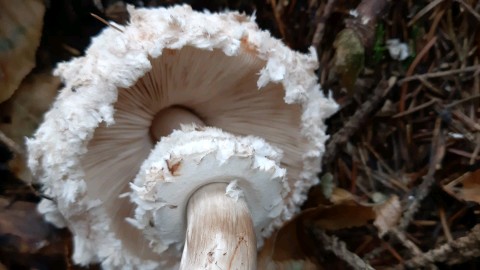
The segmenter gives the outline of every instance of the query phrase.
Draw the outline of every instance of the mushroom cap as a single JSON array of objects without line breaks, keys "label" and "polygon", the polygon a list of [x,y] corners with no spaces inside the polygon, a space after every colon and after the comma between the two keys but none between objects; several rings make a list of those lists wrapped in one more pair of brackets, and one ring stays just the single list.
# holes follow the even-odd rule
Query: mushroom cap
[{"label": "mushroom cap", "polygon": [[[108,28],[95,38],[84,56],[59,65],[55,72],[66,84],[33,138],[26,140],[29,151],[29,167],[44,185],[44,192],[55,199],[55,203],[42,203],[40,209],[49,221],[67,224],[74,236],[74,262],[82,264],[100,261],[105,268],[132,268],[153,269],[159,266],[158,254],[150,250],[148,242],[137,229],[126,222],[126,218],[134,216],[134,205],[122,194],[130,192],[129,183],[135,178],[154,145],[149,133],[150,124],[156,113],[171,106],[181,106],[189,109],[201,118],[207,126],[214,126],[237,136],[253,135],[282,150],[281,166],[287,170],[287,181],[290,191],[285,197],[286,207],[281,219],[287,220],[296,212],[306,197],[307,190],[319,181],[317,177],[327,135],[324,120],[337,110],[337,105],[331,98],[323,95],[314,73],[317,63],[315,52],[312,48],[309,55],[294,52],[267,32],[259,30],[253,19],[237,12],[213,13],[194,12],[189,6],[176,6],[171,8],[135,9],[129,6],[130,24],[119,29]],[[178,261],[163,263],[164,268],[174,267]]]},{"label": "mushroom cap", "polygon": [[226,195],[235,199],[244,199],[250,211],[258,246],[263,245],[263,236],[268,236],[276,226],[284,220],[282,215],[288,211],[286,197],[289,191],[289,186],[286,180],[286,170],[279,166],[282,155],[280,150],[270,145],[260,138],[252,136],[243,137],[235,136],[213,127],[196,128],[192,126],[183,126],[181,130],[176,130],[168,136],[161,139],[142,166],[132,185],[132,199],[137,205],[134,218],[128,220],[144,233],[153,251],[163,255],[157,260],[162,261],[179,260],[185,241],[187,203],[194,192],[204,186],[214,183],[227,183]]}]

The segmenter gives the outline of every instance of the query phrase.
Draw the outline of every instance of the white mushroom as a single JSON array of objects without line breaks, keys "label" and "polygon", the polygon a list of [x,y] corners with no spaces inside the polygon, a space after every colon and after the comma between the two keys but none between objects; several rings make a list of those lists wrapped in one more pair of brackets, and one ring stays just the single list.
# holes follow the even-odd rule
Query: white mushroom
[{"label": "white mushroom", "polygon": [[[235,12],[213,14],[196,12],[187,6],[176,6],[171,8],[147,9],[129,9],[131,18],[128,26],[118,26],[121,30],[110,28],[94,39],[85,56],[59,65],[55,73],[64,80],[65,86],[34,137],[28,140],[30,169],[43,181],[45,192],[56,202],[42,202],[40,209],[49,221],[68,225],[74,236],[74,262],[81,264],[100,262],[106,268],[134,268],[149,269],[178,267],[186,238],[188,242],[183,252],[182,265],[185,269],[202,266],[212,258],[214,263],[223,264],[222,256],[232,256],[239,268],[245,262],[251,268],[255,267],[255,251],[274,229],[297,212],[309,188],[316,183],[326,138],[324,120],[337,110],[335,102],[322,94],[314,73],[317,63],[314,51],[307,55],[294,52],[264,31],[259,30],[253,19]],[[237,232],[244,236],[249,247],[240,247],[247,261],[231,255],[231,246],[238,243]],[[211,234],[227,224],[237,227],[217,239],[197,233],[209,226]],[[226,255],[217,249],[207,250],[214,241],[227,249]],[[208,214],[220,204],[226,206],[209,219]],[[191,220],[202,220],[203,225]]]},{"label": "white mushroom", "polygon": [[[153,251],[163,255],[159,260],[166,261],[178,261],[186,239],[181,269],[193,269],[209,265],[223,269],[238,266],[243,269],[255,269],[257,240],[260,247],[263,240],[262,236],[268,236],[275,225],[282,221],[284,212],[288,211],[284,200],[290,188],[285,180],[286,171],[278,166],[281,155],[279,150],[273,148],[262,139],[254,137],[238,137],[215,128],[204,128],[197,130],[193,126],[174,131],[170,136],[162,138],[143,165],[133,184],[133,200],[138,206],[135,212],[135,219],[129,219],[147,238]],[[186,215],[188,222],[187,236],[185,239],[185,228],[187,228]]]}]

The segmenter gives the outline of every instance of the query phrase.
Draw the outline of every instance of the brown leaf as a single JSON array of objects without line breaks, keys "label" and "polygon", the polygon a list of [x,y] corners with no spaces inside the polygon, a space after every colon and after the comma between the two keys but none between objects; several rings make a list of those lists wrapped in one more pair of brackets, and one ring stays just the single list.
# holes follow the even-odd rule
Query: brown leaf
[{"label": "brown leaf", "polygon": [[44,1],[37,0],[31,1],[0,1],[0,98],[0,103],[11,97],[20,84],[23,79],[31,70],[35,65],[35,55],[38,44],[39,45],[42,32],[43,18],[45,7]]},{"label": "brown leaf", "polygon": [[[50,108],[51,104],[57,93],[57,90],[60,84],[60,80],[52,75],[48,72],[44,73],[30,74],[22,83],[19,88],[9,100],[0,105],[0,117],[3,121],[0,122],[0,130],[10,139],[16,144],[22,153],[26,152],[24,143],[26,137],[30,137],[36,129],[39,124],[42,120],[44,113]],[[13,161],[9,164],[12,172],[19,178],[27,182],[31,182],[31,176],[29,171],[26,167],[25,158],[23,155],[16,155]]]},{"label": "brown leaf", "polygon": [[[71,258],[72,243],[71,236],[67,230],[59,230],[48,224],[44,221],[42,216],[36,210],[36,204],[31,202],[21,201],[12,202],[6,199],[0,197],[0,261],[9,269],[86,269],[72,265]],[[88,269],[98,269],[96,267]]]},{"label": "brown leaf", "polygon": [[323,269],[311,252],[313,249],[311,238],[305,237],[307,235],[299,225],[299,222],[290,222],[285,226],[284,226],[267,240],[264,245],[258,256],[258,263],[257,268],[270,270],[279,269],[297,269],[301,270],[318,269]]},{"label": "brown leaf", "polygon": [[357,200],[355,196],[348,191],[340,188],[334,188],[331,195],[329,199],[334,205],[347,204],[357,204]]},{"label": "brown leaf", "polygon": [[21,201],[10,204],[8,200],[0,198],[0,236],[2,249],[5,248],[16,250],[21,253],[34,253],[43,247],[48,244],[47,237],[50,232],[50,227],[45,223],[40,215],[36,211],[36,204],[28,202],[21,202]]},{"label": "brown leaf", "polygon": [[330,207],[313,209],[312,210],[309,216],[314,222],[315,226],[325,230],[337,230],[367,225],[367,224],[375,219],[375,213],[372,207],[357,204],[357,205],[342,204]]},{"label": "brown leaf", "polygon": [[10,138],[16,143],[22,147],[26,136],[31,136],[43,118],[43,114],[49,109],[58,91],[60,84],[60,80],[52,75],[49,70],[47,73],[32,74],[27,77],[13,96],[6,102],[0,104],[0,115],[1,119],[8,119],[8,121],[3,120],[0,124],[0,129]]},{"label": "brown leaf", "polygon": [[314,208],[304,210],[280,229],[276,238],[273,251],[273,258],[278,260],[291,259],[304,259],[309,250],[314,250],[308,246],[313,247],[314,243],[310,240],[311,238],[305,230],[307,227],[314,226],[326,230],[338,230],[353,227],[366,225],[375,219],[375,212],[371,206],[363,206],[357,202],[352,194],[343,189],[335,188],[332,193],[331,200],[337,204],[329,205],[320,205]]},{"label": "brown leaf", "polygon": [[459,200],[477,202],[475,203],[480,203],[480,169],[475,171],[466,173],[449,183],[445,185],[443,185],[443,189],[448,193]]},{"label": "brown leaf", "polygon": [[376,216],[374,224],[377,228],[379,232],[379,237],[383,237],[390,229],[396,227],[401,217],[402,211],[401,205],[398,196],[394,195],[387,200],[381,204],[374,206],[373,209],[375,212]]},{"label": "brown leaf", "polygon": [[[326,203],[324,199],[318,201],[322,204],[304,210],[299,214],[287,223],[273,236],[267,241],[259,256],[259,265],[268,266],[275,265],[279,263],[296,262],[303,262],[302,267],[306,267],[311,264],[318,268],[321,267],[312,250],[317,250],[316,245],[308,231],[312,226],[324,230],[337,230],[362,226],[375,222],[380,234],[384,234],[386,232],[398,222],[401,212],[400,204],[398,197],[394,196],[386,200],[379,204],[372,204],[364,203],[348,191],[338,188],[334,188],[331,193],[330,202]],[[293,268],[296,269],[309,269],[307,268]]]}]

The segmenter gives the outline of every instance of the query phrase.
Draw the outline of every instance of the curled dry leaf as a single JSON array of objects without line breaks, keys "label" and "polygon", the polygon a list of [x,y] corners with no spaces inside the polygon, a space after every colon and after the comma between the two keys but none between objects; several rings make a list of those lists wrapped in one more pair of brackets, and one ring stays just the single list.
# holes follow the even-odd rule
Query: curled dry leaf
[{"label": "curled dry leaf", "polygon": [[401,217],[402,211],[401,205],[398,196],[394,195],[382,203],[375,206],[373,208],[375,212],[376,216],[374,223],[378,230],[379,237],[383,237],[390,229],[395,227],[399,221]]},{"label": "curled dry leaf", "polygon": [[447,184],[443,185],[443,189],[448,193],[459,200],[475,202],[480,204],[480,170],[477,170],[473,172],[468,172],[456,179]]},{"label": "curled dry leaf", "polygon": [[35,65],[35,53],[40,41],[43,21],[43,17],[45,10],[44,1],[40,0],[18,1],[0,0],[0,103],[8,99],[18,87],[23,79],[31,70]]}]

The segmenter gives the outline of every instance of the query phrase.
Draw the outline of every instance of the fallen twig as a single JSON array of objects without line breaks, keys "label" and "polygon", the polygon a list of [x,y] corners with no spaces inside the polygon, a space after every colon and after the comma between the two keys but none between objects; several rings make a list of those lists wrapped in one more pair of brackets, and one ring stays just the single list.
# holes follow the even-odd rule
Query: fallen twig
[{"label": "fallen twig", "polygon": [[6,145],[14,154],[19,155],[23,155],[23,149],[11,139],[7,136],[1,131],[0,132],[0,141]]},{"label": "fallen twig", "polygon": [[462,0],[454,0],[459,3],[470,13],[479,21],[480,21],[480,14],[473,9],[470,5],[466,3]]},{"label": "fallen twig", "polygon": [[391,234],[391,235],[395,236],[403,245],[404,246],[410,251],[411,255],[418,256],[422,255],[422,252],[420,248],[407,238],[407,237],[403,231],[399,231],[399,230],[395,228],[390,230]]},{"label": "fallen twig", "polygon": [[439,165],[443,159],[445,152],[445,136],[444,131],[441,127],[441,123],[442,121],[440,117],[437,117],[434,131],[433,138],[430,150],[430,158],[428,170],[427,174],[423,178],[423,182],[419,186],[416,191],[414,196],[412,197],[413,199],[406,208],[407,209],[404,213],[399,225],[399,230],[405,230],[409,226],[410,222],[420,206],[420,204],[423,200],[429,193],[432,185],[435,181],[434,175]]},{"label": "fallen twig", "polygon": [[116,30],[122,33],[123,33],[123,30],[113,24],[109,22],[97,15],[93,13],[90,13],[91,16],[108,26],[111,27]]},{"label": "fallen twig", "polygon": [[422,17],[439,4],[445,0],[436,0],[431,2],[421,10],[409,21],[407,25],[410,27],[411,26],[418,20]]},{"label": "fallen twig", "polygon": [[446,217],[445,209],[441,207],[440,207],[438,211],[439,211],[439,215],[441,222],[442,228],[444,232],[444,234],[448,242],[454,241],[453,240],[453,239]]},{"label": "fallen twig", "polygon": [[466,98],[459,100],[456,101],[446,105],[445,106],[446,109],[451,108],[465,102],[472,101],[472,100],[480,98],[480,95],[472,95],[474,96],[470,96]]},{"label": "fallen twig", "polygon": [[[428,42],[417,55],[409,67],[406,73],[406,77],[412,75],[415,69],[422,59],[426,56],[429,51],[435,44],[437,40],[437,37],[433,37],[432,39],[428,41]],[[401,90],[399,105],[399,111],[402,112],[405,110],[405,105],[408,87],[408,85],[407,84],[403,84]]]},{"label": "fallen twig", "polygon": [[371,98],[368,99],[356,112],[340,130],[333,135],[326,147],[325,154],[323,160],[323,165],[331,163],[335,157],[338,150],[340,146],[344,145],[350,138],[365,122],[369,115],[374,109],[378,107],[383,100],[388,94],[394,85],[395,85],[396,79],[395,77],[391,77],[388,81],[383,80],[377,85]]},{"label": "fallen twig", "polygon": [[408,76],[402,79],[398,80],[398,84],[401,85],[407,82],[414,80],[426,79],[443,77],[447,76],[451,76],[463,73],[471,72],[475,72],[480,70],[480,65],[476,65],[472,66],[469,66],[464,68],[448,70],[449,71],[444,71],[434,72],[416,75]]},{"label": "fallen twig", "polygon": [[269,1],[268,1],[271,5],[276,23],[277,23],[278,29],[282,38],[285,39],[286,39],[286,33],[285,24],[283,23],[282,16],[283,7],[283,3],[281,0],[278,4],[276,0],[271,0]]},{"label": "fallen twig", "polygon": [[363,270],[367,269],[371,270],[375,269],[354,253],[348,250],[345,243],[334,236],[329,236],[323,230],[314,229],[313,232],[314,236],[320,241],[322,242],[324,248],[332,252],[347,263],[354,269]]},{"label": "fallen twig", "polygon": [[324,31],[326,23],[331,14],[335,0],[328,0],[328,2],[327,3],[323,9],[323,13],[316,26],[312,41],[312,45],[314,48],[318,48],[323,38]]},{"label": "fallen twig", "polygon": [[444,262],[450,265],[461,263],[470,259],[480,256],[480,225],[476,225],[466,236],[458,238],[454,241],[444,244],[423,254],[423,256],[417,256],[405,262],[405,265],[412,268],[419,268],[434,262]]},{"label": "fallen twig", "polygon": [[410,109],[394,115],[393,114],[392,118],[397,118],[405,116],[421,110],[438,102],[438,100],[436,99],[432,99],[422,104]]}]

